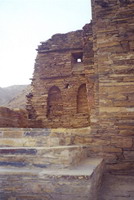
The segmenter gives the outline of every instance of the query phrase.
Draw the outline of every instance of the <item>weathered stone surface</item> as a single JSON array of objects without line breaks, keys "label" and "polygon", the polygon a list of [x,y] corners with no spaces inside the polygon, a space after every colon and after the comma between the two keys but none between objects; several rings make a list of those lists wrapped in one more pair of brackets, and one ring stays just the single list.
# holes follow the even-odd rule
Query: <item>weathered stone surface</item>
[{"label": "weathered stone surface", "polygon": [[32,166],[37,165],[35,166],[44,165],[50,168],[54,167],[57,168],[63,168],[77,165],[79,163],[86,158],[87,158],[87,154],[88,148],[87,148],[84,146],[72,145],[74,146],[65,146],[45,147],[1,147],[0,150],[0,160],[2,165],[3,165],[10,162],[11,163],[15,162],[20,163],[24,162],[26,166]]},{"label": "weathered stone surface", "polygon": [[36,169],[28,169],[23,166],[22,170],[20,172],[20,166],[14,170],[14,168],[11,169],[7,168],[0,168],[0,198],[3,199],[15,199],[15,200],[19,199],[23,199],[30,200],[30,199],[37,200],[37,199],[44,200],[44,198],[50,200],[57,200],[61,199],[65,200],[69,199],[70,200],[76,199],[81,200],[97,200],[97,197],[101,183],[104,168],[104,164],[101,159],[88,159],[87,161],[70,170],[58,170]]},{"label": "weathered stone surface", "polygon": [[[121,173],[128,174],[128,171],[133,173],[134,163],[134,77],[134,36],[133,32],[134,16],[134,4],[133,0],[92,0],[92,8],[93,18],[91,23],[84,26],[82,30],[77,31],[64,34],[57,34],[47,41],[41,43],[37,50],[37,54],[32,82],[32,89],[31,93],[27,95],[27,111],[15,111],[4,108],[0,108],[0,127],[30,127],[30,129],[25,129],[16,130],[4,128],[0,130],[0,165],[3,166],[24,168],[26,166],[36,169],[47,169],[54,166],[60,168],[76,165],[87,156],[93,157],[102,156],[105,160],[107,172],[116,174]],[[77,199],[85,200],[89,199],[93,200],[134,199],[133,190],[130,183],[133,183],[133,177],[129,177],[130,189],[129,191],[124,183],[125,177],[117,177],[120,181],[115,183],[111,177],[103,183],[100,195],[98,195],[101,174],[99,169],[96,175],[96,169],[92,176],[97,175],[88,185],[89,177],[82,174],[76,175],[73,171],[71,176],[65,173],[56,175],[50,170],[49,174],[29,172],[25,174],[15,173],[1,175],[0,196],[3,200],[32,199],[57,199],[70,200]],[[33,128],[44,128],[42,129],[31,129]],[[120,187],[118,192],[118,183]]]},{"label": "weathered stone surface", "polygon": [[127,171],[128,175],[125,174],[125,176],[122,172],[118,172],[118,174],[112,174],[108,173],[104,176],[104,180],[102,185],[100,194],[99,195],[99,200],[129,200],[127,199],[132,200],[134,199],[134,192],[133,188],[134,180],[134,176],[128,173]]},{"label": "weathered stone surface", "polygon": [[[129,154],[132,155],[133,146],[134,120],[134,109],[133,111],[134,103],[133,99],[134,87],[133,63],[134,61],[133,57],[134,53],[133,45],[134,35],[132,34],[133,30],[134,6],[134,1],[123,1],[113,0],[107,1],[99,0],[101,1],[92,0],[93,22],[93,38],[94,60],[94,72],[98,79],[95,84],[95,106],[91,113],[91,135],[99,135],[98,140],[104,139],[104,144],[100,143],[100,147],[98,146],[98,148],[104,155],[107,154],[107,157],[112,158],[111,154],[115,155],[115,163],[122,159],[127,159]],[[94,151],[97,151],[97,146],[93,147]]]},{"label": "weathered stone surface", "polygon": [[[74,128],[77,127],[84,127],[89,126],[90,122],[90,109],[92,105],[92,101],[90,100],[93,95],[92,89],[93,85],[91,81],[85,76],[90,73],[90,68],[93,63],[92,34],[92,28],[91,24],[87,24],[82,30],[65,34],[58,34],[54,35],[51,39],[45,42],[41,43],[37,50],[38,52],[36,60],[33,78],[32,83],[33,89],[31,94],[27,96],[28,100],[27,108],[29,115],[29,119],[33,119],[33,126],[31,127],[36,127],[34,121],[41,121],[43,127],[53,128],[62,127]],[[88,53],[91,53],[89,58]]]},{"label": "weathered stone surface", "polygon": [[4,107],[0,107],[0,127],[27,127],[28,125],[27,116],[27,112],[23,110],[14,110]]}]

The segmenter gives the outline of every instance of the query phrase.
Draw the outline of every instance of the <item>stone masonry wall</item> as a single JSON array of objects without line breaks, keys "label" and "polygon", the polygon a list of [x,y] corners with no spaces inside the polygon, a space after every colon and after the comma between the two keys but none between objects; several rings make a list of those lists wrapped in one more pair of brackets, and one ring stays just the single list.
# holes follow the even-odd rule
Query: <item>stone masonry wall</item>
[{"label": "stone masonry wall", "polygon": [[20,110],[12,110],[8,108],[4,107],[0,107],[0,127],[26,127],[28,126],[27,117],[26,111]]},{"label": "stone masonry wall", "polygon": [[[134,82],[134,30],[134,4],[133,0],[92,0],[92,8],[93,18],[92,23],[85,25],[83,29],[65,34],[57,34],[47,41],[41,43],[37,50],[37,55],[32,83],[32,92],[27,95],[27,108],[28,114],[27,127],[54,128],[82,128],[91,126],[91,133],[87,134],[83,137],[81,133],[76,137],[75,143],[89,145],[89,152],[90,156],[94,156],[99,155],[107,158],[109,162],[114,163],[116,168],[118,162],[128,163],[132,163],[134,158]],[[19,120],[21,127],[25,127],[23,120]]]},{"label": "stone masonry wall", "polygon": [[98,139],[98,144],[101,137],[100,146],[95,151],[101,152],[104,154],[108,154],[108,156],[116,158],[116,160],[123,161],[128,160],[132,162],[134,157],[133,144],[134,146],[134,0],[92,0],[93,16],[93,42],[94,46],[93,48],[95,53],[94,57],[95,81],[95,105],[91,113],[91,131]]},{"label": "stone masonry wall", "polygon": [[[41,43],[37,50],[38,52],[36,60],[34,74],[32,82],[33,91],[28,97],[27,109],[29,113],[29,119],[42,122],[39,126],[52,128],[63,127],[85,127],[90,125],[90,109],[92,106],[93,92],[93,85],[91,81],[87,78],[87,74],[92,70],[93,61],[92,38],[92,29],[91,24],[87,24],[83,29],[65,34],[55,34],[52,38],[45,42]],[[82,103],[84,109],[82,110],[79,109],[79,104]],[[83,98],[80,97],[79,92],[84,94]]]}]

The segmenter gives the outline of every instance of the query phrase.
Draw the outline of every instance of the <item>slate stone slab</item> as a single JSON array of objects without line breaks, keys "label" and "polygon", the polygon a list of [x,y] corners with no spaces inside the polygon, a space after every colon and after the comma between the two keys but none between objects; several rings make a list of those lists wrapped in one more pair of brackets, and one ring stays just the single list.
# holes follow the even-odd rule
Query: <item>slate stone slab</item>
[{"label": "slate stone slab", "polygon": [[38,152],[37,151],[36,149],[0,149],[0,154],[23,154],[32,155],[30,154],[34,155]]},{"label": "slate stone slab", "polygon": [[0,166],[7,166],[20,167],[25,167],[26,165],[26,163],[22,162],[9,162],[3,161],[5,162],[0,162]]},{"label": "slate stone slab", "polygon": [[41,131],[28,131],[24,132],[24,136],[29,136],[33,137],[38,136],[49,136],[51,132],[51,130],[49,129],[44,129]]}]

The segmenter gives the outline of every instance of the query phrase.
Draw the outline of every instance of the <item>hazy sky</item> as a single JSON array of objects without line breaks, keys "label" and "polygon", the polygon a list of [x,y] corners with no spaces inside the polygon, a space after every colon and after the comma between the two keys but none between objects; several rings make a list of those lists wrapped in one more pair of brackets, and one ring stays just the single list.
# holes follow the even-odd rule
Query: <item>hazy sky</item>
[{"label": "hazy sky", "polygon": [[5,87],[10,85],[21,84],[26,84],[30,83],[29,79],[32,78],[32,75],[34,67],[34,61],[36,57],[36,49],[40,42],[49,39],[53,34],[60,33],[65,33],[70,31],[74,31],[82,28],[85,24],[90,22],[91,17],[90,4],[90,0],[0,0],[0,87]]}]

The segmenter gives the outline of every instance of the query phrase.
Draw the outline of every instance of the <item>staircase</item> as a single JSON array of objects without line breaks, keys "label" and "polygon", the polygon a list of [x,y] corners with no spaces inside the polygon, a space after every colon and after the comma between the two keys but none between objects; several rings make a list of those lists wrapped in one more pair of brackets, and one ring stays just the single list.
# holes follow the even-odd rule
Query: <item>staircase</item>
[{"label": "staircase", "polygon": [[[96,200],[99,198],[97,196],[101,182],[101,178],[103,173],[103,163],[102,159],[98,158],[89,158],[87,152],[89,151],[88,146],[80,144],[75,144],[71,138],[71,135],[68,135],[65,139],[65,134],[60,130],[45,129],[1,128],[0,133],[0,200],[70,200]],[[80,129],[75,132],[81,131]]]}]

